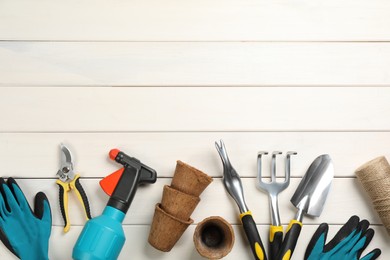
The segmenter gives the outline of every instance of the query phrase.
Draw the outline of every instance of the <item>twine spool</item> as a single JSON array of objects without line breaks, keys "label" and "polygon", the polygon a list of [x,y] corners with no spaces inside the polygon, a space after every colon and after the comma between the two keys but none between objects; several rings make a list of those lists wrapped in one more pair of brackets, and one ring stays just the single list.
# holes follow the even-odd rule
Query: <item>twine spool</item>
[{"label": "twine spool", "polygon": [[390,166],[384,155],[368,162],[357,169],[355,173],[358,179],[369,196],[372,202],[373,206],[375,210],[378,214],[389,235],[390,235]]}]

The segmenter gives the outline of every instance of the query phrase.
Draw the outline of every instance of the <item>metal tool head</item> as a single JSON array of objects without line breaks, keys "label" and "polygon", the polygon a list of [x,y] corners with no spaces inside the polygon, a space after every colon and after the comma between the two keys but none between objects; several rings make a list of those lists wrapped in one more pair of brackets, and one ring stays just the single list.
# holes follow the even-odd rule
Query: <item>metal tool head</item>
[{"label": "metal tool head", "polygon": [[288,151],[286,154],[285,171],[286,175],[285,176],[286,179],[288,179],[288,184],[290,179],[291,165],[291,155],[297,155],[297,152],[293,151]]},{"label": "metal tool head", "polygon": [[334,174],[334,167],[331,159],[329,155],[325,154],[316,158],[312,163],[305,174],[291,199],[292,204],[301,211],[305,214],[316,217],[320,216],[324,207],[324,205],[330,189]]},{"label": "metal tool head", "polygon": [[247,212],[248,209],[245,203],[242,184],[240,178],[238,174],[231,164],[224,144],[222,140],[220,140],[220,143],[216,142],[215,143],[216,148],[221,158],[223,165],[223,183],[226,189],[230,195],[236,202],[238,206],[241,213]]},{"label": "metal tool head", "polygon": [[269,153],[262,151],[258,152],[257,161],[258,168],[257,175],[257,182],[256,184],[258,188],[269,193],[271,195],[276,195],[288,187],[290,182],[290,161],[291,155],[298,154],[295,152],[287,152],[286,156],[285,171],[285,176],[284,181],[280,182],[276,182],[276,156],[283,153],[279,151],[272,152],[271,171],[271,182],[264,182],[262,176],[262,155],[266,155]]},{"label": "metal tool head", "polygon": [[264,182],[262,176],[262,155],[269,154],[266,152],[259,152],[257,157],[258,167],[257,180],[256,184],[258,189],[268,193],[270,203],[271,219],[271,224],[274,226],[279,226],[281,225],[280,221],[278,205],[278,194],[288,187],[290,180],[290,159],[291,155],[296,154],[296,152],[287,152],[286,156],[286,160],[285,175],[284,181],[278,181],[277,183],[276,176],[276,156],[283,153],[275,150],[272,154],[271,169],[271,182]]},{"label": "metal tool head", "polygon": [[61,152],[60,168],[57,173],[58,174],[56,174],[61,181],[65,182],[74,178],[74,171],[72,157],[70,150],[63,144],[62,143],[60,144]]},{"label": "metal tool head", "polygon": [[267,184],[269,183],[265,183],[262,179],[262,159],[263,155],[268,155],[268,152],[264,151],[259,151],[257,157],[257,182],[256,184],[257,188],[262,189],[260,190],[266,191],[267,189]]}]

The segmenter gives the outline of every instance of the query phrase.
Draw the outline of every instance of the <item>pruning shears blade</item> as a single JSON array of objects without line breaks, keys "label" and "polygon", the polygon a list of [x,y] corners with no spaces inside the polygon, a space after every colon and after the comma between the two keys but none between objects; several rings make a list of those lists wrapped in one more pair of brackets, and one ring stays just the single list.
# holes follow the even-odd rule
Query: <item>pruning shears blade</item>
[{"label": "pruning shears blade", "polygon": [[61,162],[62,166],[64,164],[72,164],[72,155],[69,149],[68,149],[62,142],[60,146],[61,148],[62,153],[61,156]]},{"label": "pruning shears blade", "polygon": [[65,145],[61,143],[60,148],[61,146],[61,155],[60,168],[57,173],[57,175],[61,181],[65,182],[74,178],[73,164],[72,160],[72,156],[70,151]]}]

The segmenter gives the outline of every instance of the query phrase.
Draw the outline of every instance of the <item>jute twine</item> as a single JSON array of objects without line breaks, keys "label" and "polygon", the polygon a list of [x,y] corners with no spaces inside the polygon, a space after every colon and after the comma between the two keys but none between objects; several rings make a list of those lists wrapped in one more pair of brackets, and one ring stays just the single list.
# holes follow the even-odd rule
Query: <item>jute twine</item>
[{"label": "jute twine", "polygon": [[358,168],[355,172],[358,180],[359,180],[372,201],[372,204],[375,210],[378,214],[389,235],[390,235],[390,166],[388,162],[384,156],[382,156],[370,161]]}]

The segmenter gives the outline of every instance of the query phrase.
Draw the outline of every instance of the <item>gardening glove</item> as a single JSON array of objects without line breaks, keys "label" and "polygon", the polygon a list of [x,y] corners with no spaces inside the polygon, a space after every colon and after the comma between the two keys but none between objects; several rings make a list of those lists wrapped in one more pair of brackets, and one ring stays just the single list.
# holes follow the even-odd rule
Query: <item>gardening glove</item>
[{"label": "gardening glove", "polygon": [[35,206],[34,211],[32,211],[22,191],[13,178],[8,178],[7,183],[0,177],[0,239],[9,250],[19,258],[23,260],[43,260],[48,259],[48,244],[51,231],[51,222],[52,222],[50,206],[49,202],[45,194],[41,192],[37,193],[35,197]]},{"label": "gardening glove", "polygon": [[369,228],[369,222],[365,220],[360,221],[358,216],[353,216],[343,226],[331,241],[325,245],[328,231],[328,224],[324,223],[321,224],[313,236],[306,250],[304,260],[323,260],[327,259],[350,260],[369,260],[376,259],[381,253],[381,249],[375,249],[362,258],[359,258],[366,247],[367,247],[374,235],[374,230]]}]

